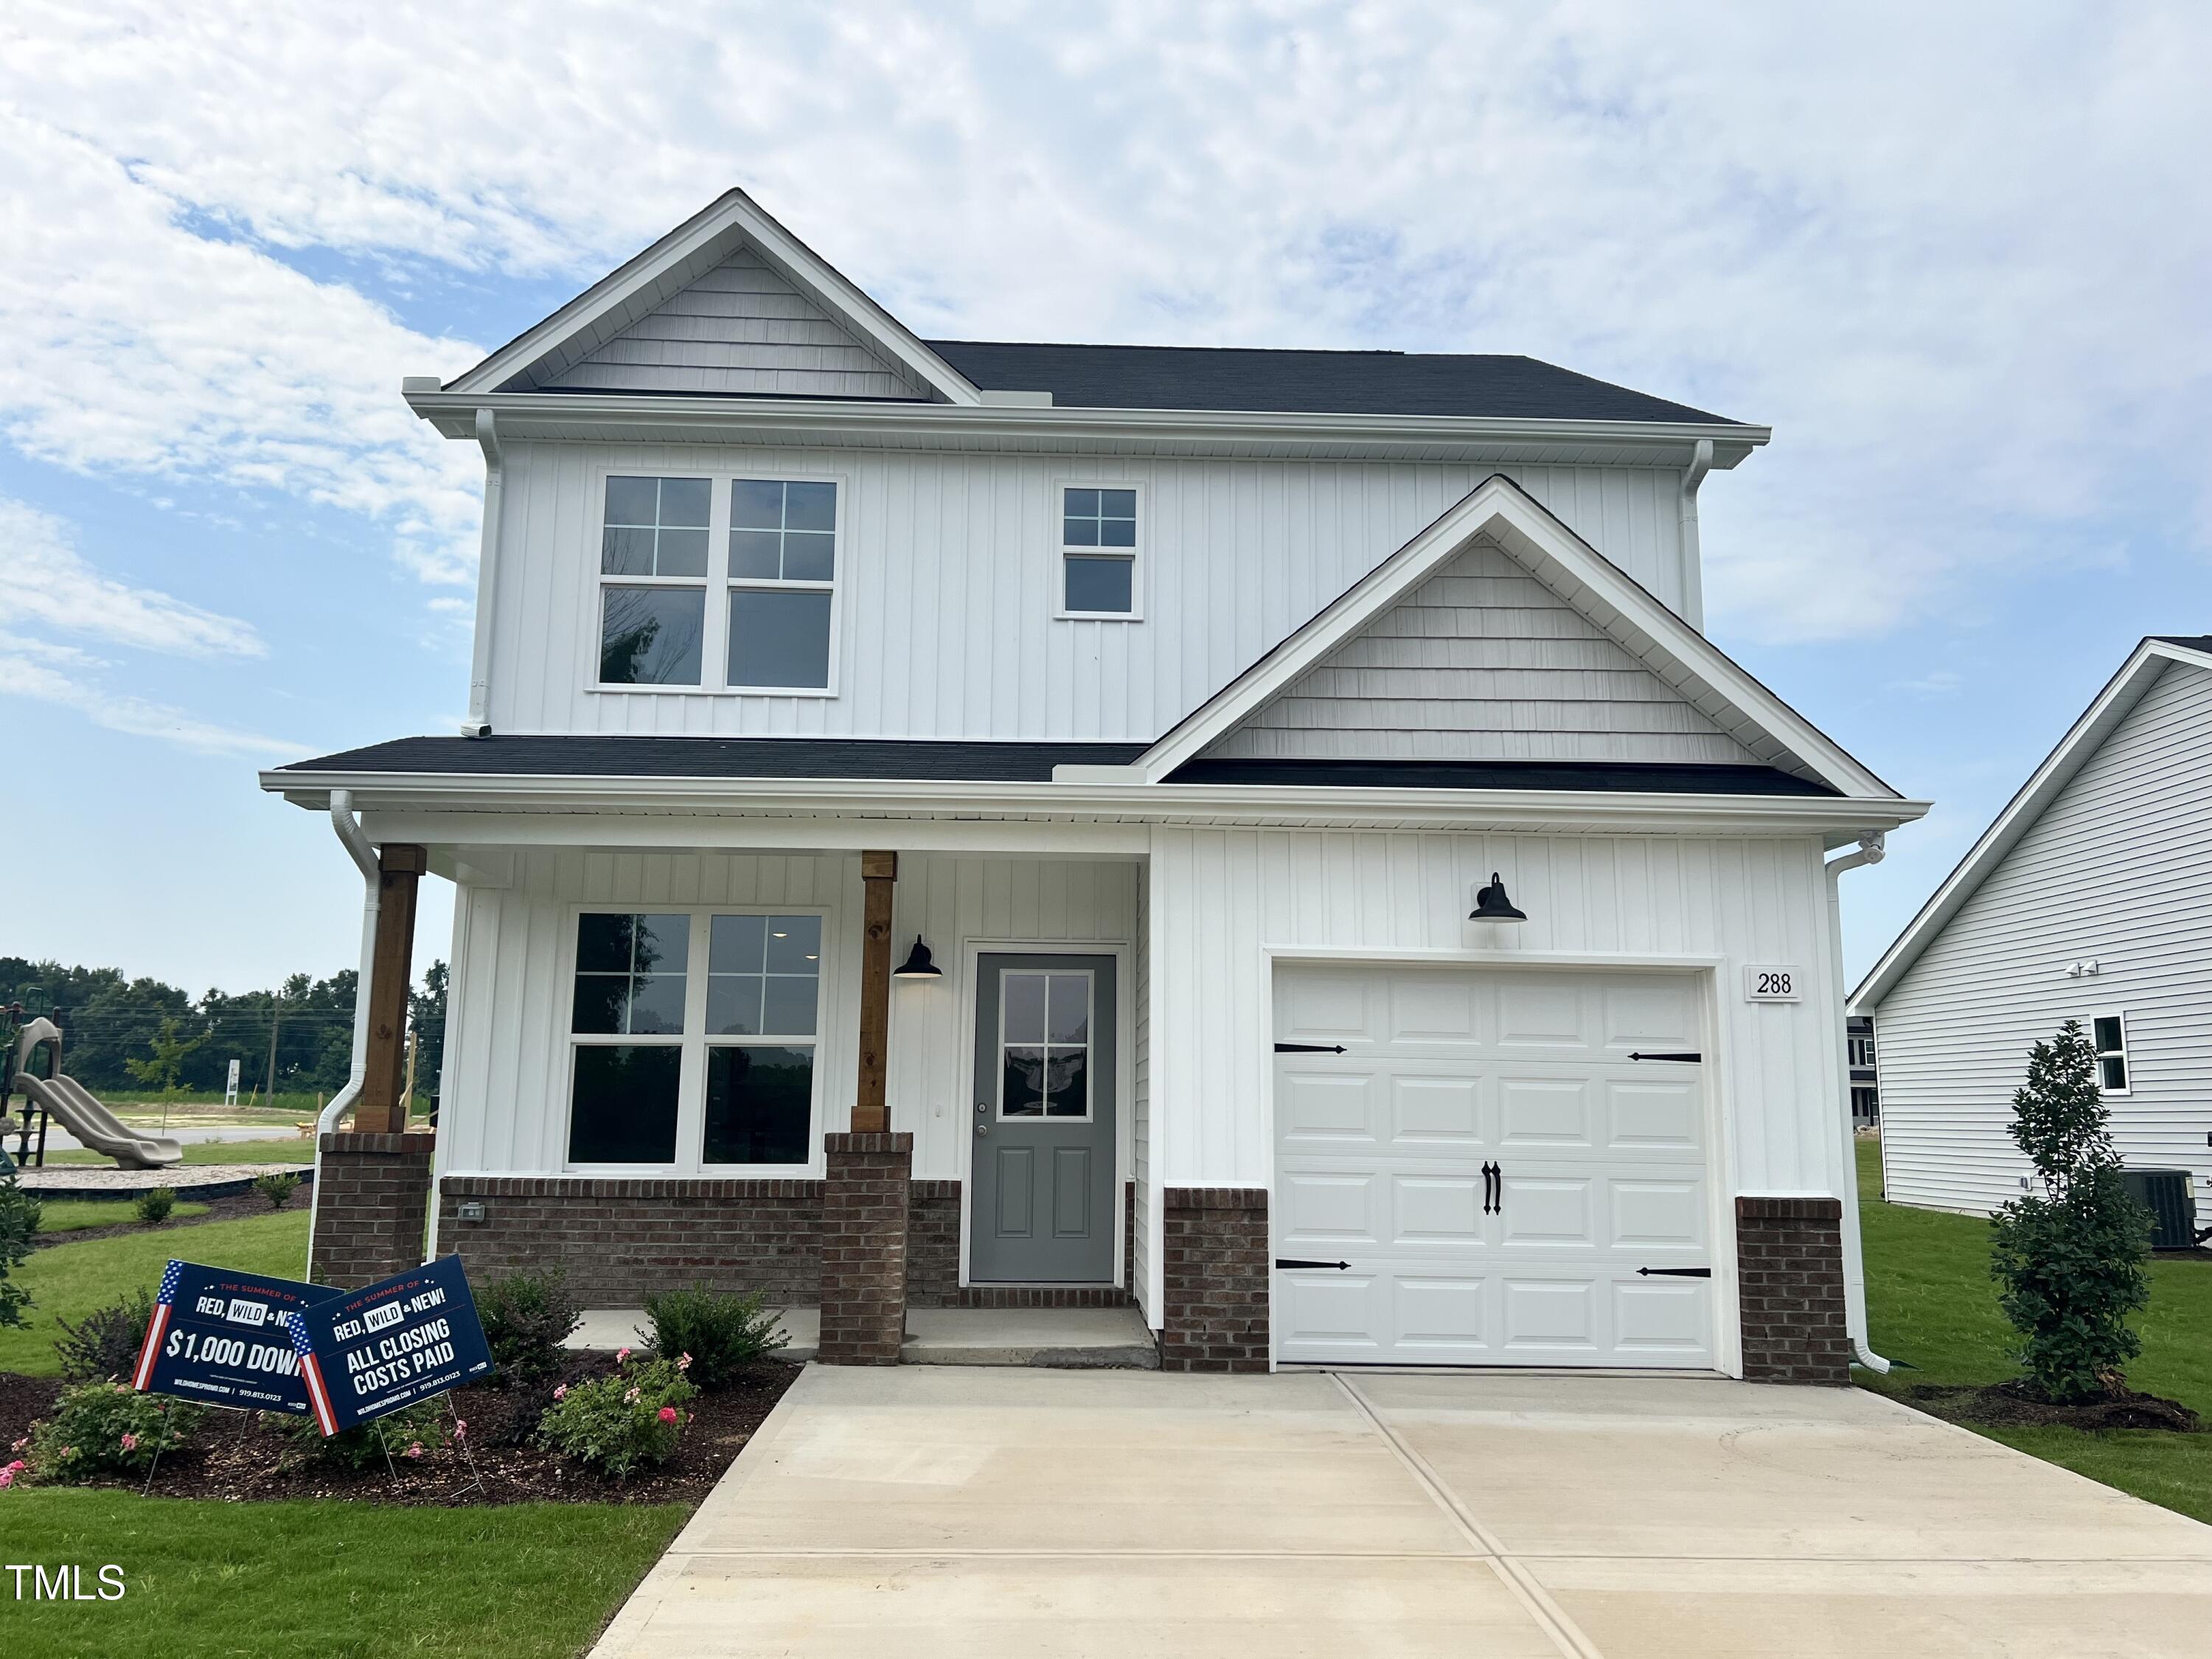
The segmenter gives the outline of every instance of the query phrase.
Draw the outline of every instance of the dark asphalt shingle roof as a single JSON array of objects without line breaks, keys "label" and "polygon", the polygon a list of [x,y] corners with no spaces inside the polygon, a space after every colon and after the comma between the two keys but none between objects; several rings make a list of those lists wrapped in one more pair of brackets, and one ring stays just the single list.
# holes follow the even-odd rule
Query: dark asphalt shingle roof
[{"label": "dark asphalt shingle roof", "polygon": [[1419,415],[1736,424],[1723,417],[1520,356],[1006,343],[933,340],[926,343],[971,381],[985,388],[1051,392],[1056,407],[1385,415]]},{"label": "dark asphalt shingle roof", "polygon": [[2212,653],[2212,635],[2197,635],[2193,636],[2152,636],[2161,642],[2169,643],[2202,652]]},{"label": "dark asphalt shingle roof", "polygon": [[[550,735],[498,735],[480,738],[411,737],[293,763],[280,771],[483,776],[780,779],[1049,782],[1054,764],[1121,765],[1134,761],[1150,745],[1133,743],[1071,743]],[[1601,763],[1481,763],[1229,760],[1201,760],[1182,766],[1170,781],[1284,787],[1510,789],[1782,795],[1831,794],[1832,790],[1767,767]]]}]

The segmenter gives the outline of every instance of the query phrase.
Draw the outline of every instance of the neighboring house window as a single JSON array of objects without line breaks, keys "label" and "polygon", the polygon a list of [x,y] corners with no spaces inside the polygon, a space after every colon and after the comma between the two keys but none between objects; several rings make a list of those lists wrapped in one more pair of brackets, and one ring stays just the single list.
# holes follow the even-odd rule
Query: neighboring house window
[{"label": "neighboring house window", "polygon": [[815,1063],[823,933],[821,915],[715,912],[650,914],[586,911],[578,915],[571,1020],[573,1060],[568,1158],[572,1164],[804,1165],[814,1143]]},{"label": "neighboring house window", "polygon": [[1133,619],[1137,616],[1138,492],[1134,488],[1066,486],[1061,491],[1062,566],[1060,615],[1071,617]]},{"label": "neighboring house window", "polygon": [[1874,1087],[1855,1085],[1850,1091],[1854,1124],[1863,1127],[1875,1124],[1879,1118],[1878,1091]]},{"label": "neighboring house window", "polygon": [[2100,1089],[2106,1093],[2127,1093],[2130,1088],[2124,1014],[2094,1017],[2092,1025]]},{"label": "neighboring house window", "polygon": [[706,608],[711,484],[707,479],[616,476],[606,479],[602,546],[599,683],[608,684],[700,685]]},{"label": "neighboring house window", "polygon": [[1001,975],[1001,1017],[1000,1117],[1088,1118],[1091,1115],[1090,1066],[1092,981],[1090,972],[1008,972]]},{"label": "neighboring house window", "polygon": [[732,688],[822,690],[830,685],[831,623],[836,560],[837,487],[833,482],[739,479],[732,481],[728,574],[728,630],[726,683]]},{"label": "neighboring house window", "polygon": [[1874,1039],[1870,1036],[1853,1036],[1849,1038],[1849,1064],[1855,1067],[1871,1067],[1875,1064]]}]

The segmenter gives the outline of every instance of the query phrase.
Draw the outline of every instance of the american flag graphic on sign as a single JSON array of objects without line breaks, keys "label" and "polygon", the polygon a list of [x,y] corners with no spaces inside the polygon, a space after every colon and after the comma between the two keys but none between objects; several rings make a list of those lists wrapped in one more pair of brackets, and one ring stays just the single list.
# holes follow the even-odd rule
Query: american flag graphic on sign
[{"label": "american flag graphic on sign", "polygon": [[318,1426],[325,1437],[339,1431],[319,1364],[310,1345],[304,1320],[299,1314],[288,1312],[276,1316],[289,1334],[299,1364],[299,1368]]},{"label": "american flag graphic on sign", "polygon": [[134,1389],[144,1392],[150,1381],[154,1365],[169,1324],[178,1285],[185,1263],[172,1258],[167,1264],[134,1376]]}]

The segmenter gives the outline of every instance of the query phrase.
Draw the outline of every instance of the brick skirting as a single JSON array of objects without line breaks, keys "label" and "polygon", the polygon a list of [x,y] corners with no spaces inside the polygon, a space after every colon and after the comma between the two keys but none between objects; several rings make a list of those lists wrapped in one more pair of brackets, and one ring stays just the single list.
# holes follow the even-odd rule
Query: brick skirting
[{"label": "brick skirting", "polygon": [[1739,1196],[1735,1201],[1744,1376],[1747,1381],[1837,1385],[1849,1383],[1852,1350],[1846,1319],[1841,1241],[1841,1203],[1835,1199]]},{"label": "brick skirting", "polygon": [[1265,1188],[1170,1188],[1164,1193],[1162,1230],[1164,1291],[1160,1342],[1163,1370],[1263,1372],[1269,1364],[1268,1194]]},{"label": "brick skirting", "polygon": [[313,1249],[308,1276],[313,1282],[349,1288],[374,1282],[422,1264],[423,1258],[434,1135],[346,1133],[325,1133],[319,1139],[321,1170],[313,1188]]},{"label": "brick skirting", "polygon": [[830,1364],[897,1364],[904,1337],[913,1136],[903,1133],[842,1133],[824,1136],[827,1167],[821,1224],[820,1330],[817,1359]]}]

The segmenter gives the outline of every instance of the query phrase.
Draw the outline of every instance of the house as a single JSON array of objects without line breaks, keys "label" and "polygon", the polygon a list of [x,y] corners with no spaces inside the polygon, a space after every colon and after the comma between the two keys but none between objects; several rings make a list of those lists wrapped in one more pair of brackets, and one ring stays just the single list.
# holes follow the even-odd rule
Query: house
[{"label": "house", "polygon": [[2027,1188],[2030,1166],[2007,1133],[2030,1047],[2074,1018],[2093,1036],[2114,1142],[2130,1167],[2186,1170],[2199,1209],[2212,1200],[2212,913],[2206,899],[2212,866],[2212,635],[2145,638],[1852,994],[1850,1012],[1875,1018],[1882,1090],[1882,1146],[1886,1194],[1898,1202],[1986,1213]]},{"label": "house", "polygon": [[[556,1262],[600,1306],[699,1281],[821,1305],[825,1358],[895,1361],[906,1306],[1135,1305],[1171,1367],[1245,1370],[1304,1362],[1666,1367],[1839,1381],[1860,1322],[1832,879],[1920,812],[1703,637],[1696,501],[1701,483],[1764,445],[1768,432],[1522,358],[921,340],[741,193],[732,191],[460,378],[404,384],[416,414],[486,458],[486,504],[468,736],[404,738],[266,772],[263,786],[331,819],[368,879],[355,1130],[324,1138],[314,1261],[334,1279],[416,1258],[429,1189],[431,1245],[483,1273]],[[434,1149],[392,1117],[404,935],[423,872],[458,884],[441,1119]]]},{"label": "house", "polygon": [[1844,1025],[1850,1105],[1854,1128],[1867,1131],[1879,1127],[1880,1111],[1876,1042],[1872,1018],[1863,1015],[1850,1015]]}]

